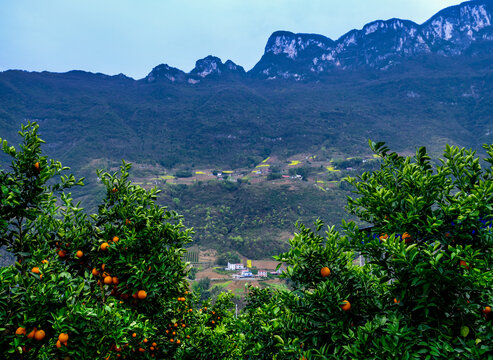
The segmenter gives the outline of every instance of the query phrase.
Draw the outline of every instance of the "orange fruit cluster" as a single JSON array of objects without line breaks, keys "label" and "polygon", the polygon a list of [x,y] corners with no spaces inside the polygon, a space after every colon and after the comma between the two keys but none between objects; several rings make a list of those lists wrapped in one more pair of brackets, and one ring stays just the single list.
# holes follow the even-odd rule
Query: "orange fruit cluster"
[{"label": "orange fruit cluster", "polygon": [[61,348],[62,344],[65,346],[67,346],[67,344],[69,337],[67,333],[61,333],[58,338],[57,343],[56,341],[56,346],[57,348]]},{"label": "orange fruit cluster", "polygon": [[26,335],[26,334],[26,330],[25,327],[18,327],[16,330],[15,334],[18,335],[25,335],[27,336],[28,339],[33,339],[33,338],[38,341],[42,341],[45,338],[46,334],[44,330],[38,330],[35,326],[33,329],[30,333]]}]

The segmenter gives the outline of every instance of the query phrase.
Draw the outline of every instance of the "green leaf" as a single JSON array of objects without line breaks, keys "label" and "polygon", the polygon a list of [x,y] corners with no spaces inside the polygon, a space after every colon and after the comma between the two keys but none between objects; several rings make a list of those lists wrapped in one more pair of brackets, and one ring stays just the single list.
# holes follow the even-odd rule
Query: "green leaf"
[{"label": "green leaf", "polygon": [[284,340],[278,335],[274,335],[274,337],[280,344],[284,344]]},{"label": "green leaf", "polygon": [[470,331],[470,329],[466,326],[462,326],[460,332],[461,336],[466,337],[467,337]]}]

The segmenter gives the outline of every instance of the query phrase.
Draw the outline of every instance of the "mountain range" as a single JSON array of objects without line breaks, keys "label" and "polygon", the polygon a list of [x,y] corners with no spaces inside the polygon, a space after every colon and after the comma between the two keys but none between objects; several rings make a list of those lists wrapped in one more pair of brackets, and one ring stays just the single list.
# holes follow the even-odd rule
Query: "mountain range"
[{"label": "mountain range", "polygon": [[412,57],[429,54],[435,54],[445,56],[455,56],[467,53],[490,52],[493,39],[492,14],[493,6],[492,0],[473,0],[440,11],[427,21],[420,25],[408,20],[392,19],[384,21],[378,20],[365,25],[361,30],[352,30],[335,40],[316,34],[293,33],[286,31],[277,31],[270,36],[265,47],[264,54],[258,63],[248,72],[230,60],[223,64],[219,58],[211,56],[198,60],[194,69],[187,74],[180,70],[164,64],[155,67],[145,79],[148,83],[163,80],[174,82],[186,81],[194,85],[205,78],[212,78],[236,76],[267,79],[290,78],[297,80],[316,79],[336,69],[346,70],[350,69],[367,68],[386,70]]},{"label": "mountain range", "polygon": [[416,146],[450,143],[480,148],[479,143],[492,141],[493,125],[490,114],[493,109],[492,98],[493,31],[492,20],[493,0],[473,0],[442,10],[421,25],[406,20],[394,19],[369,23],[360,30],[353,30],[335,40],[319,35],[277,31],[270,36],[261,60],[249,71],[229,60],[224,63],[217,57],[209,56],[196,62],[195,68],[189,74],[165,64],[158,65],[143,79],[135,80],[122,74],[114,76],[75,71],[65,73],[33,72],[11,70],[0,73],[0,137],[11,138],[25,119],[37,119],[49,143],[46,150],[52,155],[79,165],[89,159],[107,158],[157,162],[167,168],[197,164],[230,167],[251,165],[273,152],[282,156],[325,148],[337,153],[359,153],[367,151],[365,143],[368,138],[387,141],[398,150],[409,150]]}]

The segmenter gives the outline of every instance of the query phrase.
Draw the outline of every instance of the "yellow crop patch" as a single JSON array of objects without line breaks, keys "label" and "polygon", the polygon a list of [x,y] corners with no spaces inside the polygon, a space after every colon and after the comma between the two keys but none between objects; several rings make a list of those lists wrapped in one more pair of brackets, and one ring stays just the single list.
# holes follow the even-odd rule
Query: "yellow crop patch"
[{"label": "yellow crop patch", "polygon": [[264,167],[270,167],[270,165],[268,164],[260,164],[256,166],[257,168]]},{"label": "yellow crop patch", "polygon": [[326,169],[331,172],[337,172],[341,170],[336,169],[332,166],[327,166]]},{"label": "yellow crop patch", "polygon": [[300,161],[296,160],[292,160],[290,164],[287,165],[290,166],[294,166],[300,164]]},{"label": "yellow crop patch", "polygon": [[262,163],[266,163],[270,158],[270,157],[267,158],[262,161]]},{"label": "yellow crop patch", "polygon": [[200,171],[196,171],[195,174],[200,175],[205,175],[205,172]]}]

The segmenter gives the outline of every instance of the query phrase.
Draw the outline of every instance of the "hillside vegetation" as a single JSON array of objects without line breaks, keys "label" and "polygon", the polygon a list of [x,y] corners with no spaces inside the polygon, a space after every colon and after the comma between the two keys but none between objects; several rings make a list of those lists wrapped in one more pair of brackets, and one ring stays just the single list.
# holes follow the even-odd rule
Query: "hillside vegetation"
[{"label": "hillside vegetation", "polygon": [[[270,255],[287,247],[286,240],[298,220],[309,223],[319,218],[328,223],[338,223],[345,214],[341,205],[348,192],[341,184],[341,177],[319,176],[318,164],[302,164],[311,172],[306,183],[291,183],[296,189],[287,191],[284,183],[275,178],[258,184],[250,175],[264,159],[275,156],[282,171],[273,175],[289,175],[287,164],[292,160],[315,156],[323,162],[323,167],[333,166],[344,173],[346,166],[336,166],[333,161],[355,158],[365,159],[372,156],[366,145],[368,138],[382,140],[401,154],[407,155],[423,144],[428,144],[428,152],[436,156],[446,144],[469,147],[484,153],[479,144],[492,141],[493,125],[490,115],[493,110],[492,75],[489,55],[484,53],[474,56],[443,57],[432,55],[410,59],[386,71],[374,70],[335,71],[320,75],[319,81],[263,80],[248,78],[206,79],[198,84],[136,81],[122,76],[109,76],[75,71],[62,74],[7,71],[0,74],[0,136],[14,143],[18,141],[17,128],[28,119],[35,119],[42,127],[43,138],[48,142],[42,146],[47,155],[72,165],[74,176],[86,178],[86,187],[72,190],[75,200],[83,200],[90,211],[95,211],[104,195],[104,189],[94,175],[97,168],[117,170],[122,158],[135,164],[131,179],[146,188],[156,185],[163,191],[163,203],[184,214],[186,224],[198,230],[197,239],[201,246],[220,249],[226,246],[235,249],[233,238],[241,237],[245,242],[238,241],[238,248],[247,256]],[[233,171],[251,179],[228,187],[194,176],[199,171],[209,174],[215,169]],[[318,181],[338,181],[325,192],[316,187]],[[169,179],[178,174],[192,174],[193,178]],[[360,166],[348,165],[358,173],[369,169]],[[0,155],[0,163],[6,166],[9,159]]]}]

